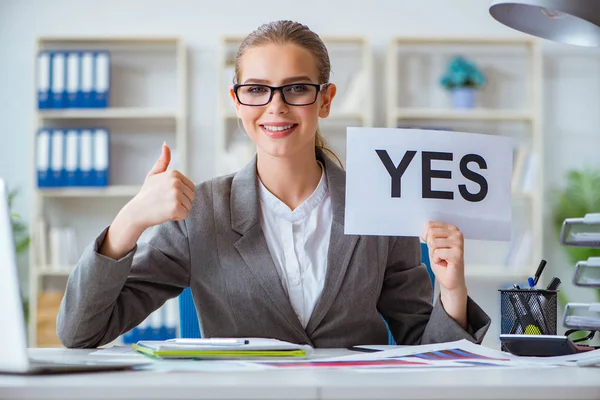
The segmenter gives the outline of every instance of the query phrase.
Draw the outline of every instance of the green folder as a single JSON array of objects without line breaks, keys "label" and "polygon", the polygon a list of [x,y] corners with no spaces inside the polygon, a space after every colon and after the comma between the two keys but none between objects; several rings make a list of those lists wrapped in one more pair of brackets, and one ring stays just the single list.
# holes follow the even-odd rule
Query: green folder
[{"label": "green folder", "polygon": [[[305,357],[310,350],[310,346],[294,344],[273,339],[252,338],[246,339],[215,339],[215,343],[208,339],[173,339],[165,341],[142,341],[132,344],[133,349],[150,357],[164,359],[170,358],[199,359],[228,359],[273,357],[282,358],[292,358]],[[222,344],[222,341],[233,340],[240,341],[240,344]]]}]

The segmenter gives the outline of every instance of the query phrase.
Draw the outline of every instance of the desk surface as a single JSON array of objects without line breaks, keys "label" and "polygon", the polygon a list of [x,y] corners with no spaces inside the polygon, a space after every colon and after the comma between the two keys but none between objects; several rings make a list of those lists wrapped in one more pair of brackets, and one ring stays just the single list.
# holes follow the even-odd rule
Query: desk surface
[{"label": "desk surface", "polygon": [[[50,376],[20,376],[0,375],[0,399],[45,399],[155,399],[159,398],[182,399],[397,399],[522,399],[600,399],[600,368],[574,368],[559,367],[536,369],[478,369],[460,370],[368,373],[364,372],[333,370],[271,370],[228,372],[173,372],[139,371],[73,374]],[[90,350],[44,349],[31,349],[31,355],[38,358],[42,357],[57,360],[75,360],[87,357]],[[329,357],[356,353],[341,349],[315,350],[313,357]]]}]

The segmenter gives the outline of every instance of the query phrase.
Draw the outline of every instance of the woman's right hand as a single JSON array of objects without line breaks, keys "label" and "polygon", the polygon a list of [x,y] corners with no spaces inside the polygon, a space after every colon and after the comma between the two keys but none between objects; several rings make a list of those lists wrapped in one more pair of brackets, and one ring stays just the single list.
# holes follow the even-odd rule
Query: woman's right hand
[{"label": "woman's right hand", "polygon": [[188,178],[175,169],[167,171],[171,158],[170,148],[165,144],[163,144],[160,158],[148,173],[140,191],[125,207],[129,215],[129,221],[141,230],[170,221],[183,220],[189,215],[195,196],[195,186]]},{"label": "woman's right hand", "polygon": [[123,207],[109,228],[105,237],[99,249],[99,253],[116,260],[120,259],[130,252],[135,246],[142,233],[148,228],[169,221],[186,219],[191,210],[195,194],[195,186],[190,180],[178,171],[174,170],[167,171],[171,158],[170,150],[167,145],[163,144],[160,158],[149,172],[139,193]]}]

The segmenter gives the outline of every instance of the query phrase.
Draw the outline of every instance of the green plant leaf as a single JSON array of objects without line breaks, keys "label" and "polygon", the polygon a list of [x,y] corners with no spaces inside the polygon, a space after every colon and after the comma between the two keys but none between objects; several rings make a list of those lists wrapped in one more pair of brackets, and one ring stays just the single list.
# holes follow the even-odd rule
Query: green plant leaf
[{"label": "green plant leaf", "polygon": [[[24,222],[21,219],[19,215],[11,211],[10,214],[16,253],[20,254],[24,252],[28,249],[30,242],[30,238],[28,234],[28,229]],[[11,210],[19,190],[10,190],[8,196],[8,200],[9,210]]]},{"label": "green plant leaf", "polygon": [[486,83],[486,79],[484,75],[477,67],[474,63],[461,56],[456,56],[450,60],[445,74],[440,79],[440,84],[444,87],[449,90],[456,88],[463,87],[480,88]]},{"label": "green plant leaf", "polygon": [[[563,222],[566,218],[573,218],[582,217],[589,213],[596,213],[600,212],[600,170],[586,168],[582,170],[572,170],[567,173],[566,178],[566,184],[563,190],[554,190],[553,195],[554,202],[553,209],[553,220],[556,239],[558,243]],[[582,260],[586,260],[590,257],[600,257],[600,249],[586,248],[563,246],[563,248],[566,253],[570,267],[574,267],[577,262]],[[595,291],[597,298],[600,303],[600,289]],[[568,302],[566,298],[563,300]]]}]

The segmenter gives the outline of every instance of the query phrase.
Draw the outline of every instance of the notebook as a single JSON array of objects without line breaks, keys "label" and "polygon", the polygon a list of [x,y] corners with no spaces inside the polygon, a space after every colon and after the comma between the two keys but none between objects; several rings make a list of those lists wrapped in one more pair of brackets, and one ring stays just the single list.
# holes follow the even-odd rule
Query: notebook
[{"label": "notebook", "polygon": [[204,359],[251,358],[256,357],[260,358],[267,357],[295,358],[304,357],[312,351],[312,347],[305,345],[301,345],[270,338],[216,338],[186,339],[180,338],[161,341],[142,340],[132,344],[133,349],[148,356],[158,358],[187,358]]}]

